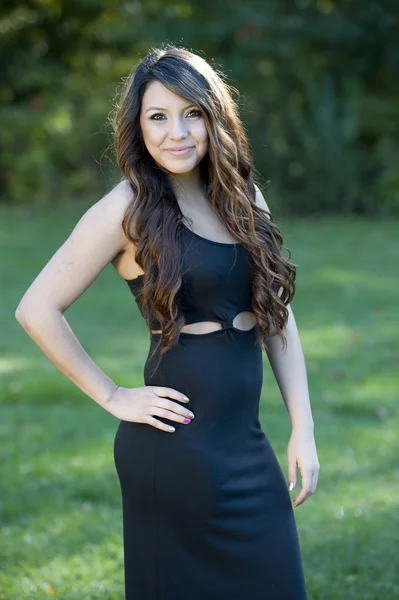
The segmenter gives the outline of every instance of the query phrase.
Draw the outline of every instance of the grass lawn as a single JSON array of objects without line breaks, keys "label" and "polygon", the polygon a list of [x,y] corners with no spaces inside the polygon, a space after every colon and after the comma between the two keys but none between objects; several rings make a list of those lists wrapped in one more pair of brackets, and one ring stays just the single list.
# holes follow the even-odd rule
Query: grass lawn
[{"label": "grass lawn", "polygon": [[[399,414],[398,391],[399,340],[398,297],[399,221],[368,221],[350,218],[317,221],[301,220],[279,222],[286,243],[298,268],[297,291],[292,304],[305,354],[321,470],[317,493],[295,510],[310,600],[399,600],[398,544],[399,540]],[[52,597],[61,600],[120,600],[123,596],[122,516],[119,483],[113,461],[113,440],[119,421],[86,396],[54,367],[14,319],[15,309],[26,288],[71,231],[86,206],[73,205],[30,213],[0,206],[1,284],[0,311],[1,481],[0,509],[1,541],[0,599],[20,600]],[[127,286],[110,264],[81,298],[67,311],[66,318],[93,360],[122,387],[144,386],[143,368],[149,345],[149,334]],[[265,353],[261,412],[262,427],[272,443],[285,475],[287,471],[285,451],[291,425]]]}]

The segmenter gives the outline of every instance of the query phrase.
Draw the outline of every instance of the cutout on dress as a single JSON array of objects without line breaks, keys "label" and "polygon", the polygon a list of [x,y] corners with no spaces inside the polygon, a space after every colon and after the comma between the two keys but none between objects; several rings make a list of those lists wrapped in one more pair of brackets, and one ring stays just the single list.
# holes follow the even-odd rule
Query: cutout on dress
[{"label": "cutout on dress", "polygon": [[[182,332],[194,335],[204,335],[225,328],[224,322],[216,321],[200,321],[184,325],[180,330]],[[253,329],[256,324],[256,319],[254,313],[250,311],[243,311],[238,313],[237,313],[231,322],[231,328],[241,331],[247,331]],[[161,330],[151,330],[151,333],[161,333]],[[226,324],[226,329],[230,326]]]}]

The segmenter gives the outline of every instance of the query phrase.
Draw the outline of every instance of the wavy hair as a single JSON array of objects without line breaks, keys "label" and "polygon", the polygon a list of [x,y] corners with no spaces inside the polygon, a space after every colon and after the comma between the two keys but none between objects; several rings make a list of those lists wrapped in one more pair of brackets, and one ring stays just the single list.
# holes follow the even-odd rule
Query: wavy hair
[{"label": "wavy hair", "polygon": [[151,314],[160,322],[162,333],[152,356],[161,343],[161,356],[177,344],[180,329],[185,323],[182,312],[175,300],[182,284],[180,240],[182,214],[167,172],[156,163],[145,147],[139,123],[142,99],[148,83],[157,80],[173,92],[201,108],[208,135],[208,152],[199,165],[201,180],[211,207],[230,234],[249,251],[254,267],[252,281],[252,310],[256,319],[256,335],[258,343],[267,351],[267,336],[279,334],[286,349],[287,343],[283,330],[289,317],[287,306],[295,294],[296,266],[291,261],[283,256],[284,245],[281,233],[272,216],[255,203],[256,192],[254,170],[247,139],[233,95],[237,90],[225,82],[225,75],[201,57],[184,48],[169,45],[162,48],[152,49],[138,64],[124,83],[121,96],[111,116],[113,131],[113,143],[119,168],[130,184],[132,191],[132,200],[125,212],[122,224],[125,234],[136,247],[135,260],[144,272],[143,283],[138,297],[145,320],[149,326]]}]

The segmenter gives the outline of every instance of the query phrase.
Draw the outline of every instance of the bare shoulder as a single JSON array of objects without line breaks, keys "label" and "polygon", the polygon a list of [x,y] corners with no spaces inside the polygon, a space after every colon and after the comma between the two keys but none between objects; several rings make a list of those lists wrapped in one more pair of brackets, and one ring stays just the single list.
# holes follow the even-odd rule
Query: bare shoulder
[{"label": "bare shoulder", "polygon": [[131,246],[131,242],[126,237],[122,228],[122,221],[127,208],[133,200],[133,193],[130,185],[127,180],[123,180],[114,186],[108,193],[92,206],[88,210],[83,217],[87,215],[90,220],[93,227],[98,225],[111,231],[118,239],[119,252],[122,252]]},{"label": "bare shoulder", "polygon": [[126,237],[121,225],[125,210],[133,198],[129,183],[123,180],[103,197],[89,208],[79,219],[69,236],[50,259],[25,293],[18,307],[18,313],[28,315],[42,312],[51,308],[56,308],[63,312],[88,288],[107,265],[114,262],[115,258],[124,255],[127,247],[132,245]]},{"label": "bare shoulder", "polygon": [[258,186],[255,183],[254,186],[256,191],[255,202],[258,207],[262,209],[267,213],[268,213],[268,217],[271,213],[271,212],[261,191]]}]

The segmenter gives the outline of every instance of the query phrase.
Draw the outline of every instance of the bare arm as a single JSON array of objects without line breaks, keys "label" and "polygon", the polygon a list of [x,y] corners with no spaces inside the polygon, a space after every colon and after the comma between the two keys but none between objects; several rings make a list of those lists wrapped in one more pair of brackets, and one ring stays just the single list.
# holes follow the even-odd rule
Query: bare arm
[{"label": "bare arm", "polygon": [[[291,306],[288,304],[289,318],[284,330],[287,340],[287,348],[284,352],[281,338],[277,335],[268,337],[267,341],[269,348],[267,355],[292,423],[293,428],[304,430],[313,430],[313,422],[310,404],[306,369],[304,356],[294,315]],[[256,202],[259,207],[270,213],[268,206],[260,190],[256,186]]]},{"label": "bare arm", "polygon": [[288,305],[289,317],[287,324],[284,330],[287,341],[287,350],[284,352],[281,338],[277,335],[268,337],[268,343],[269,349],[267,353],[269,361],[277,382],[286,407],[289,414],[293,429],[300,430],[304,432],[309,431],[313,436],[313,430],[314,424],[311,410],[305,361],[301,343],[294,315],[290,305]]},{"label": "bare arm", "polygon": [[120,183],[83,215],[68,238],[42,270],[24,294],[15,312],[15,317],[28,334],[55,366],[85,393],[104,408],[110,412],[108,402],[118,387],[98,366],[85,351],[65,318],[64,313],[89,286],[112,259],[126,247],[127,240],[121,226],[124,210],[130,200],[131,193],[126,181]]},{"label": "bare arm", "polygon": [[[290,315],[284,330],[287,341],[287,348],[284,352],[281,338],[277,335],[268,337],[267,342],[269,348],[267,352],[269,361],[291,420],[292,428],[292,434],[288,448],[288,472],[289,481],[292,482],[291,488],[295,487],[297,480],[297,468],[301,468],[302,484],[302,490],[294,502],[295,506],[300,504],[315,491],[318,477],[319,465],[314,438],[314,426],[309,395],[308,384],[304,355],[294,315],[290,305],[286,305]],[[271,213],[260,190],[256,188],[256,202],[259,207]]]}]

